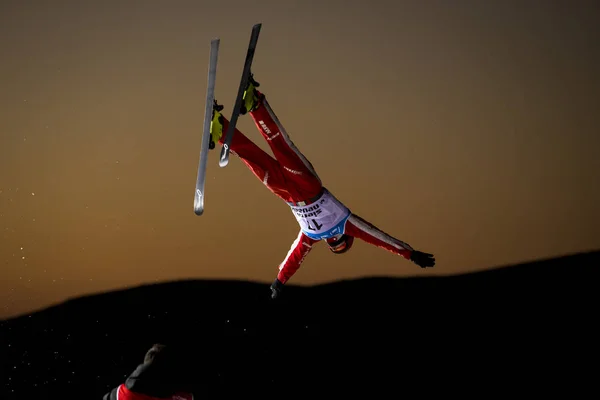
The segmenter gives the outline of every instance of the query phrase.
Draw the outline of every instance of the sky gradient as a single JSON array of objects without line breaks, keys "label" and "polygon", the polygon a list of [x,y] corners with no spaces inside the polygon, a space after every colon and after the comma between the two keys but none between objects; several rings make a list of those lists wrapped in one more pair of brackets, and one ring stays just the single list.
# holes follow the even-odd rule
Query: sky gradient
[{"label": "sky gradient", "polygon": [[[193,198],[200,147],[210,38],[221,37],[216,97],[230,116],[252,24],[263,23],[252,70],[293,141],[313,164],[327,187],[352,210],[413,247],[436,254],[437,268],[425,271],[388,252],[357,241],[350,253],[334,257],[323,244],[315,246],[290,284],[311,284],[364,276],[447,275],[600,248],[600,106],[599,7],[595,1],[435,1],[275,0],[257,1],[114,1],[90,2],[68,0],[52,2],[2,1],[0,11],[0,318],[20,314],[75,296],[154,282],[192,278],[223,278],[271,282],[299,229],[290,209],[262,185],[234,155],[226,169],[218,166],[218,152],[211,152],[208,164],[205,215],[193,214]],[[248,117],[241,117],[237,126],[263,149],[268,149]]]}]

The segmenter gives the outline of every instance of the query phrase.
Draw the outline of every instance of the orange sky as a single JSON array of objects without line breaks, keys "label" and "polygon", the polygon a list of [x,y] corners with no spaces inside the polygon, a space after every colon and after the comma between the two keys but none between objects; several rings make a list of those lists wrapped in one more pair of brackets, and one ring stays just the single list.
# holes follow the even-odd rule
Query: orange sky
[{"label": "orange sky", "polygon": [[[158,281],[192,278],[232,278],[271,282],[299,229],[288,206],[268,191],[235,156],[226,168],[218,168],[218,152],[211,152],[208,166],[206,212],[200,218],[193,213],[193,197],[200,146],[210,38],[221,37],[216,97],[230,116],[252,24],[264,23],[252,70],[293,141],[311,161],[328,188],[351,209],[401,240],[437,256],[437,268],[425,271],[399,257],[360,242],[346,255],[334,256],[322,245],[316,246],[290,284],[310,284],[364,276],[447,275],[600,247],[600,172],[598,8],[594,1],[361,1],[347,0],[259,1],[106,1],[93,3],[65,0],[54,2],[1,2],[0,16],[0,317],[20,314],[73,296]],[[239,118],[238,127],[267,150],[249,117]]]}]

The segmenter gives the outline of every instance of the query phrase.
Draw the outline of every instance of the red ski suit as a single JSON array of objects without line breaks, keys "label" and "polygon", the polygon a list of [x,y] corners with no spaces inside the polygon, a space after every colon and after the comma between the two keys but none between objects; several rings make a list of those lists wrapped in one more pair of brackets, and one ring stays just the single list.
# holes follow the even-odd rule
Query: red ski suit
[{"label": "red ski suit", "polygon": [[[250,113],[256,126],[273,151],[275,158],[265,152],[236,128],[230,146],[231,153],[237,155],[269,190],[286,202],[290,206],[309,206],[319,201],[325,189],[319,177],[312,165],[294,144],[263,95],[260,106]],[[343,231],[341,232],[409,259],[412,249],[409,245],[391,236],[348,210],[349,215],[342,227]],[[279,266],[278,280],[285,284],[295,274],[315,243],[321,240],[307,235],[302,228],[286,256]],[[224,119],[223,132],[226,132],[229,121]],[[224,133],[219,142],[223,145]]]},{"label": "red ski suit", "polygon": [[136,368],[127,378],[125,382],[113,388],[103,396],[103,400],[194,400],[194,394],[189,392],[180,390],[174,390],[174,387],[183,385],[177,384],[177,379],[179,372],[176,365],[169,365],[167,369],[158,367],[152,364],[140,364]]},{"label": "red ski suit", "polygon": [[168,397],[155,397],[135,392],[127,388],[126,384],[121,384],[112,392],[108,395],[110,400],[194,400],[193,394],[183,392],[172,395]]}]

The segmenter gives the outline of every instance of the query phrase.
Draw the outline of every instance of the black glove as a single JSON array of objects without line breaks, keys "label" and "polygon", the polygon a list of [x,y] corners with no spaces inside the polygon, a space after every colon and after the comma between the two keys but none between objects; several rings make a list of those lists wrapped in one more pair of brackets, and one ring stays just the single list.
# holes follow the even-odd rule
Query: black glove
[{"label": "black glove", "polygon": [[414,249],[411,253],[410,260],[422,268],[433,267],[435,264],[435,259],[433,255],[428,253],[418,251]]},{"label": "black glove", "polygon": [[283,283],[276,278],[275,280],[270,287],[272,292],[271,297],[272,299],[276,299],[279,295],[281,291],[283,288]]}]

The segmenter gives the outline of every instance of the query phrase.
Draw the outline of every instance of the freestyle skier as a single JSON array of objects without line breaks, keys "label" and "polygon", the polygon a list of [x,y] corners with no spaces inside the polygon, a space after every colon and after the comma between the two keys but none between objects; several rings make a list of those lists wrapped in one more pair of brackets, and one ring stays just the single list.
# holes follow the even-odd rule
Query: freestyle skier
[{"label": "freestyle skier", "polygon": [[189,383],[183,376],[187,376],[181,368],[180,355],[163,344],[156,343],[146,353],[142,364],[139,364],[123,383],[115,387],[103,396],[103,400],[193,400],[194,396]]},{"label": "freestyle skier", "polygon": [[[271,286],[272,298],[277,298],[286,283],[297,271],[315,243],[324,240],[333,254],[341,254],[346,252],[353,246],[354,237],[401,256],[422,268],[433,267],[435,263],[434,255],[416,250],[408,244],[389,235],[354,213],[334,196],[322,183],[313,166],[294,144],[268,102],[264,93],[258,91],[259,84],[250,73],[241,108],[240,115],[249,114],[260,132],[269,145],[275,157],[271,157],[236,128],[230,144],[231,153],[237,155],[241,160],[268,189],[287,203],[300,226],[300,230],[289,251],[279,266],[279,272]],[[220,112],[223,108],[215,99],[211,129],[210,148],[214,149],[216,141],[223,145],[224,137],[223,132],[227,130],[229,122]]]}]

